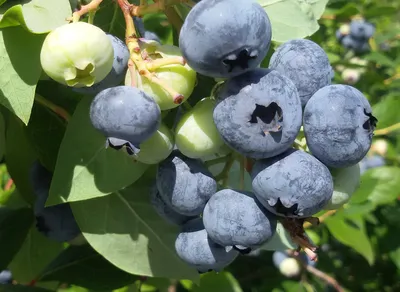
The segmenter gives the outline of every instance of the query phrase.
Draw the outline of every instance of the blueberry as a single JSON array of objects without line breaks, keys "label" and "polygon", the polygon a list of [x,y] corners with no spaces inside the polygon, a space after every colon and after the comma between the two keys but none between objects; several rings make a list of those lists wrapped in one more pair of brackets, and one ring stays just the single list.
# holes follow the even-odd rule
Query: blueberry
[{"label": "blueberry", "polygon": [[360,91],[353,87],[348,85],[331,85],[321,89],[310,99],[305,108],[303,121],[304,125],[304,131],[308,146],[312,154],[327,166],[335,168],[347,167],[358,163],[367,153],[371,146],[373,134],[377,120],[372,114],[372,109],[367,99]]},{"label": "blueberry", "polygon": [[285,259],[289,258],[289,257],[286,252],[280,251],[274,251],[272,255],[272,259],[274,266],[278,268]]},{"label": "blueberry", "polygon": [[311,155],[303,151],[293,149],[289,149],[284,153],[272,158],[257,161],[254,165],[251,173],[253,190],[256,196],[265,207],[273,213],[281,216],[299,218],[309,217],[322,210],[332,196],[333,190],[333,180],[328,168]]},{"label": "blueberry", "polygon": [[139,144],[153,135],[157,130],[161,123],[161,111],[154,99],[141,90],[130,86],[118,86],[101,91],[94,99],[91,105],[90,112],[91,121],[94,127],[106,136],[108,145],[116,149],[119,149],[126,145],[129,154],[134,154],[139,152]]},{"label": "blueberry", "polygon": [[0,272],[0,285],[3,284],[1,285],[11,284],[12,282],[12,273],[8,270],[4,270]]},{"label": "blueberry", "polygon": [[202,212],[205,205],[209,199],[217,190],[217,184],[211,173],[207,169],[200,160],[190,159],[174,152],[171,156],[159,164],[156,179],[157,187],[161,196],[166,202],[172,206],[174,210],[181,214],[189,216],[194,216],[198,215]]},{"label": "blueberry", "polygon": [[153,206],[158,215],[164,219],[166,221],[172,224],[178,225],[182,225],[184,224],[188,221],[195,218],[177,213],[170,205],[166,203],[164,199],[161,197],[156,185],[153,185],[150,191],[150,197],[151,203]]},{"label": "blueberry", "polygon": [[234,246],[240,250],[246,250],[250,251],[255,248],[259,247],[270,239],[275,232],[277,223],[276,216],[267,211],[257,200],[252,192],[245,192],[229,189],[223,189],[212,196],[204,208],[203,217],[203,222],[206,230],[211,239],[222,246]]},{"label": "blueberry", "polygon": [[147,40],[152,40],[161,43],[161,41],[157,34],[151,31],[146,30],[144,24],[143,19],[138,17],[133,17],[134,22],[135,26],[142,38],[146,39]]},{"label": "blueberry", "polygon": [[275,251],[273,254],[272,258],[274,266],[279,269],[279,270],[284,276],[289,277],[294,277],[299,275],[301,270],[300,264],[299,263],[295,258],[291,257],[290,257],[284,252],[279,251]]},{"label": "blueberry", "polygon": [[217,95],[218,101],[213,113],[214,122],[221,136],[227,145],[243,155],[257,159],[271,157],[283,152],[292,145],[300,129],[302,112],[301,103],[295,85],[286,77],[276,71],[267,69],[255,69],[227,81]]},{"label": "blueberry", "polygon": [[327,55],[323,49],[316,43],[305,39],[294,39],[296,40],[291,40],[279,46],[272,56],[269,65],[270,69],[275,69],[290,79],[294,83],[298,90],[302,105],[303,107],[314,93],[319,89],[327,85],[331,84],[332,74],[333,70],[331,66]]},{"label": "blueberry", "polygon": [[37,230],[49,238],[56,241],[63,242],[71,241],[81,234],[81,232],[74,217],[71,209],[68,203],[46,207],[45,206],[49,193],[50,186],[52,178],[52,173],[45,169],[37,160],[32,166],[30,174],[31,183],[36,196],[36,200],[34,206],[34,214],[36,218],[36,224]]},{"label": "blueberry", "polygon": [[375,26],[372,24],[363,20],[353,20],[350,24],[350,32],[351,36],[355,39],[362,40],[367,40],[372,37],[375,32]]},{"label": "blueberry", "polygon": [[197,269],[201,273],[212,271],[220,271],[234,261],[238,254],[238,252],[232,248],[226,248],[219,245],[210,239],[205,229],[201,218],[197,218],[189,221],[184,225],[175,242],[175,248],[178,255],[183,261]]},{"label": "blueberry", "polygon": [[124,79],[126,73],[128,61],[130,56],[129,51],[127,47],[123,41],[113,35],[107,34],[107,35],[111,42],[114,52],[114,59],[112,68],[108,75],[100,82],[95,84],[90,87],[73,88],[73,90],[80,93],[87,94],[95,95],[105,89],[115,86],[119,85]]},{"label": "blueberry", "polygon": [[259,66],[269,50],[272,35],[270,19],[261,5],[252,0],[203,0],[194,6],[187,16],[182,27],[179,38],[179,46],[185,59],[187,60],[188,65],[198,72],[204,75],[216,78],[227,78],[236,76]]},{"label": "blueberry", "polygon": [[352,50],[358,53],[361,53],[366,52],[370,50],[369,44],[367,41],[363,40],[358,40],[354,38],[351,35],[347,35],[343,37],[342,41],[342,45],[347,49]]}]

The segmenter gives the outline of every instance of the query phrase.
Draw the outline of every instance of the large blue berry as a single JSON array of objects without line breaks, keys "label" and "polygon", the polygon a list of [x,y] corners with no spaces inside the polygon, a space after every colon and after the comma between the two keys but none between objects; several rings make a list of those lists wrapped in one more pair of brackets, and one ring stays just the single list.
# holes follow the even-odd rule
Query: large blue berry
[{"label": "large blue berry", "polygon": [[236,76],[256,67],[259,65],[266,55],[270,46],[272,33],[270,21],[263,7],[255,1],[251,0],[203,0],[194,6],[187,16],[180,32],[179,41],[179,46],[190,67],[196,71],[206,76],[226,78]]}]

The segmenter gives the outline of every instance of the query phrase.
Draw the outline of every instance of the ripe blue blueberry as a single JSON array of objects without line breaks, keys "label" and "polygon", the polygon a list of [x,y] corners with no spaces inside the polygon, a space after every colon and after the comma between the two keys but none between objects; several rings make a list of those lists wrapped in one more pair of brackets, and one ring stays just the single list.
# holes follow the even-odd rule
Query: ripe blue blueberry
[{"label": "ripe blue blueberry", "polygon": [[161,111],[154,99],[141,90],[130,86],[118,86],[103,90],[95,97],[91,105],[90,112],[90,118],[93,126],[107,137],[107,144],[116,149],[120,149],[125,146],[129,154],[137,154],[140,150],[139,144],[153,135],[159,127],[161,122]]},{"label": "ripe blue blueberry", "polygon": [[353,20],[350,24],[350,35],[354,38],[359,40],[363,40],[365,41],[372,37],[375,32],[375,26],[371,23],[367,22],[363,20]]},{"label": "ripe blue blueberry", "polygon": [[71,209],[68,203],[46,207],[45,206],[49,193],[49,190],[53,174],[43,167],[40,163],[36,161],[31,168],[30,177],[36,200],[34,206],[34,212],[36,219],[36,226],[39,232],[40,232],[50,239],[61,242],[67,242],[76,238],[81,232],[74,217]]},{"label": "ripe blue blueberry", "polygon": [[212,271],[220,271],[234,261],[238,254],[238,252],[232,248],[226,248],[217,244],[210,239],[205,229],[201,218],[197,218],[189,221],[184,225],[175,242],[175,248],[178,255],[183,261],[197,269],[201,273]]},{"label": "ripe blue blueberry", "polygon": [[333,180],[328,168],[311,155],[303,151],[293,149],[289,149],[288,151],[272,158],[257,161],[254,165],[251,173],[252,179],[252,187],[255,194],[261,203],[271,212],[278,215],[287,217],[300,218],[309,217],[322,210],[332,196],[333,190]]},{"label": "ripe blue blueberry", "polygon": [[227,145],[243,155],[256,159],[272,157],[283,152],[291,146],[299,132],[301,126],[302,112],[300,99],[295,85],[286,77],[274,70],[259,68],[228,80],[223,86],[217,95],[218,101],[213,113],[214,122],[221,136]]},{"label": "ripe blue blueberry", "polygon": [[179,46],[185,59],[191,68],[204,75],[216,78],[226,78],[233,77],[255,68],[260,64],[266,55],[270,46],[272,33],[270,21],[263,7],[255,1],[251,0],[203,0],[194,6],[187,16],[180,32],[179,41]]},{"label": "ripe blue blueberry", "polygon": [[367,153],[371,146],[373,134],[377,120],[372,114],[371,106],[365,96],[357,89],[348,85],[330,85],[319,90],[309,101],[305,107],[303,121],[305,134],[308,146],[312,154],[327,166],[335,168],[347,167],[358,163]]},{"label": "ripe blue blueberry", "polygon": [[203,217],[203,222],[206,230],[211,239],[222,246],[234,246],[240,250],[247,252],[264,244],[272,237],[275,232],[277,223],[276,216],[269,212],[258,202],[253,193],[247,192],[243,192],[230,189],[223,189],[212,196],[204,208]]},{"label": "ripe blue blueberry", "polygon": [[192,219],[194,219],[194,217],[186,216],[181,214],[177,212],[167,203],[165,201],[161,196],[156,186],[156,185],[152,186],[152,187],[150,191],[150,201],[158,215],[164,219],[166,221],[172,224],[178,225],[182,225],[186,223],[188,221]]},{"label": "ripe blue blueberry", "polygon": [[203,211],[204,207],[209,199],[217,190],[217,184],[211,173],[207,169],[200,160],[190,159],[174,152],[171,156],[159,164],[156,179],[157,187],[161,196],[166,202],[172,206],[174,210],[181,214],[189,216],[194,216],[198,215]]},{"label": "ripe blue blueberry", "polygon": [[284,43],[275,51],[271,58],[269,66],[270,69],[274,69],[289,78],[295,85],[298,90],[303,107],[314,93],[321,88],[330,84],[333,77],[333,71],[326,53],[319,45],[312,41],[305,39],[295,39]]}]

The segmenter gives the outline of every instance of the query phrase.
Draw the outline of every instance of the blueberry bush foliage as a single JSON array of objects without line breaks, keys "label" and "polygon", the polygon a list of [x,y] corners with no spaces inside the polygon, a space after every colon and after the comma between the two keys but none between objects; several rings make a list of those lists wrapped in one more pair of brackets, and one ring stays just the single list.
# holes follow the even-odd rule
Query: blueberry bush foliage
[{"label": "blueberry bush foliage", "polygon": [[[92,24],[108,34],[125,41],[134,34],[150,39],[158,39],[163,44],[179,46],[179,32],[189,11],[197,1],[173,0],[136,1],[116,0],[0,0],[0,105],[0,155],[2,159],[0,201],[0,269],[12,272],[12,284],[0,284],[0,291],[65,292],[111,291],[117,292],[152,291],[400,291],[400,261],[400,27],[400,2],[387,0],[314,0],[257,0],[270,17],[273,43],[261,66],[267,68],[272,54],[280,44],[292,39],[307,38],[317,43],[325,50],[335,74],[332,83],[353,85],[366,96],[378,121],[372,145],[366,157],[359,163],[361,179],[348,202],[339,208],[326,209],[314,215],[321,224],[304,223],[305,233],[317,248],[318,262],[312,262],[295,252],[297,245],[279,221],[274,236],[266,245],[246,255],[239,255],[236,260],[222,271],[201,274],[177,257],[174,246],[179,227],[167,223],[156,213],[150,201],[151,186],[155,177],[157,165],[133,160],[126,152],[104,147],[106,138],[92,126],[89,115],[93,94],[74,88],[72,83],[62,84],[45,72],[43,59],[53,52],[55,56],[75,43],[66,43],[64,48],[49,46],[46,56],[40,57],[47,34],[72,21]],[[43,235],[59,212],[47,217],[47,225],[37,219],[36,191],[47,187],[50,193],[45,206],[69,205],[81,234],[69,242],[59,242]],[[227,151],[218,157],[203,158],[222,186],[247,190],[251,189],[251,179],[245,168],[249,161],[233,152]],[[161,111],[163,122],[172,129],[177,115],[195,106],[202,98],[212,96],[221,80],[197,74],[193,91],[181,105]],[[365,50],[344,42],[343,37],[349,34],[349,24],[362,18],[375,28],[372,36],[363,43]],[[144,76],[143,86],[154,90],[156,81],[139,68],[131,69],[140,63],[128,62],[125,84],[134,79],[129,75],[138,72]],[[334,191],[345,194],[359,173],[358,169],[334,178],[340,181]],[[32,183],[32,165],[38,162],[53,174],[47,183],[44,178]],[[111,63],[100,60],[111,49],[101,45],[84,54],[97,54],[101,63],[110,70]],[[74,36],[76,44],[94,36],[98,31],[84,33],[84,28]],[[185,81],[177,81],[173,84],[163,75],[171,90],[190,90],[183,88]],[[163,57],[173,55],[170,62],[178,62],[177,52],[160,50]],[[294,257],[295,261],[277,260],[279,251]],[[297,145],[307,150],[302,130],[296,141]],[[153,62],[154,70],[161,74],[163,62]],[[194,78],[194,74],[187,70],[184,79]],[[161,100],[165,92],[157,91]],[[61,222],[57,228],[68,228]],[[59,66],[51,62],[49,66]]]}]

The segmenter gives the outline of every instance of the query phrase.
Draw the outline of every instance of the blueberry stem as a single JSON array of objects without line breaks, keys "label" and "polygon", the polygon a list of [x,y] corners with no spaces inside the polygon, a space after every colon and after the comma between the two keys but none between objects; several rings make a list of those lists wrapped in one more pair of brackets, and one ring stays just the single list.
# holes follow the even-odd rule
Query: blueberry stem
[{"label": "blueberry stem", "polygon": [[377,136],[386,135],[390,133],[395,131],[400,130],[400,123],[396,123],[396,124],[390,126],[382,129],[376,130],[375,129],[374,135]]},{"label": "blueberry stem", "polygon": [[94,11],[89,11],[88,16],[88,22],[89,24],[93,24],[94,22],[94,18],[96,13],[95,9]]},{"label": "blueberry stem", "polygon": [[324,272],[310,265],[304,264],[303,265],[308,272],[321,279],[332,286],[335,290],[339,292],[343,292],[345,291],[337,281],[337,280],[330,276]]},{"label": "blueberry stem", "polygon": [[235,160],[235,157],[231,154],[227,156],[227,160],[228,159],[221,173],[216,176],[216,180],[218,181],[222,180],[222,186],[225,187],[227,186],[229,175],[230,170]]},{"label": "blueberry stem", "polygon": [[210,167],[217,164],[227,162],[230,158],[229,154],[228,156],[220,157],[215,159],[209,160],[204,163],[206,167]]},{"label": "blueberry stem", "polygon": [[42,105],[46,107],[68,122],[71,118],[70,114],[63,108],[57,105],[46,99],[42,96],[38,94],[36,94],[35,97],[35,101]]},{"label": "blueberry stem", "polygon": [[[319,223],[321,223],[331,216],[335,214],[338,211],[336,210],[330,210],[326,212],[325,213],[318,217]],[[308,228],[312,226],[313,225],[309,222],[305,222],[303,226],[305,227],[303,228]]]},{"label": "blueberry stem", "polygon": [[179,36],[179,34],[181,29],[183,25],[183,21],[179,14],[177,12],[174,7],[167,7],[164,12],[168,20],[176,31]]},{"label": "blueberry stem", "polygon": [[154,71],[159,68],[168,65],[185,65],[186,63],[183,57],[178,56],[176,57],[171,57],[158,59],[152,60],[147,63],[146,64],[147,69],[150,71]]},{"label": "blueberry stem", "polygon": [[[102,2],[104,0],[92,0],[91,2],[86,5],[82,5],[79,10],[74,12],[72,15],[72,17],[67,18],[68,21],[77,22],[79,22],[80,18],[84,15],[88,13],[96,11],[99,6]],[[90,20],[90,16],[89,14],[89,18]]]},{"label": "blueberry stem", "polygon": [[246,156],[245,158],[244,156],[240,158],[240,179],[239,186],[240,190],[244,190],[244,186],[245,172],[245,164]]}]

